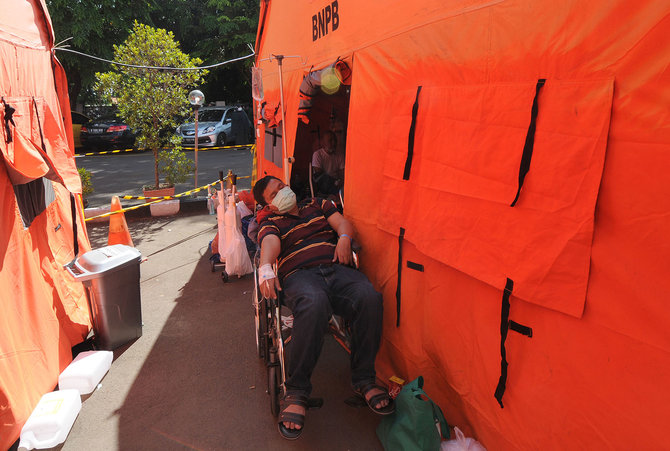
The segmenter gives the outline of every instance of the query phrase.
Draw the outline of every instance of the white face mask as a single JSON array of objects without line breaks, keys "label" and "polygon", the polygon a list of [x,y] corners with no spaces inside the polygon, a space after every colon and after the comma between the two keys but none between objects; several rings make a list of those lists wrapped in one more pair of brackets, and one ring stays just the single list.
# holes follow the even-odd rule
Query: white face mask
[{"label": "white face mask", "polygon": [[286,213],[292,210],[296,205],[296,196],[294,192],[287,186],[278,191],[273,200],[272,203],[278,210],[279,213],[282,214]]}]

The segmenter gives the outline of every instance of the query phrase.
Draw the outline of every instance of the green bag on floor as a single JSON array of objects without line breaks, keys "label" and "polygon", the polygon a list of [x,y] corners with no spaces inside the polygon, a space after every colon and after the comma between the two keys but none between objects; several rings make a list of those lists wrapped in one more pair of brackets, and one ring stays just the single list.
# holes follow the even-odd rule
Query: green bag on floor
[{"label": "green bag on floor", "polygon": [[435,451],[439,450],[442,439],[448,439],[450,434],[448,425],[439,406],[432,401],[423,390],[423,377],[419,376],[418,378],[404,386],[395,401],[396,408],[393,414],[383,417],[376,431],[378,437],[386,451]]}]

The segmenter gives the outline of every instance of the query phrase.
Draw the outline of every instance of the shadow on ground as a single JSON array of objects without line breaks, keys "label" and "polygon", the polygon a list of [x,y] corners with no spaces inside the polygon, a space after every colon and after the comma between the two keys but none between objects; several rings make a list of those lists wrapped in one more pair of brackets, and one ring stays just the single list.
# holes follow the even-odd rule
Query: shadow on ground
[{"label": "shadow on ground", "polygon": [[[214,228],[193,227],[173,242],[151,242],[181,219],[153,218],[133,220],[130,226],[135,244],[149,250],[149,260],[154,265],[142,271],[142,305],[147,337],[155,335],[153,345],[137,343],[123,358],[129,358],[143,344],[148,352],[137,361],[136,376],[128,381],[130,389],[117,411],[107,414],[117,418],[117,449],[166,450],[245,450],[249,449],[350,450],[377,450],[382,448],[374,433],[380,419],[366,408],[353,408],[343,402],[350,396],[348,355],[331,337],[327,339],[320,361],[313,376],[314,396],[324,397],[324,407],[308,412],[304,434],[298,441],[289,442],[279,436],[266,391],[267,378],[265,366],[257,356],[251,297],[254,282],[249,275],[242,278],[231,277],[230,283],[222,283],[219,273],[211,273],[207,249],[200,249],[194,262],[193,252],[185,258],[179,249],[190,242],[207,243],[200,235],[216,233]],[[89,227],[92,243],[106,245],[107,226]],[[151,320],[163,312],[167,318],[158,330],[151,332]],[[187,268],[192,274],[184,274],[182,268]]]}]

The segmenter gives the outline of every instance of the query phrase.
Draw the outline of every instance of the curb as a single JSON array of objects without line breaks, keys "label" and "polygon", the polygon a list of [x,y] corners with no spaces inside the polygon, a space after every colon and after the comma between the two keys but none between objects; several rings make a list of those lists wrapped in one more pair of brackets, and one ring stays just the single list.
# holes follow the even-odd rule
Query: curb
[{"label": "curb", "polygon": [[[179,212],[175,215],[185,214],[202,213],[207,213],[207,198],[180,198]],[[130,210],[124,213],[125,217],[128,219],[134,219],[152,217],[150,207],[140,208],[134,210]],[[106,213],[110,211],[110,206],[106,206],[104,207],[98,207],[86,208],[84,212],[86,218]],[[109,222],[109,217],[105,217],[90,221],[95,223],[104,222]],[[122,204],[123,209],[137,204],[137,203],[133,204]]]}]

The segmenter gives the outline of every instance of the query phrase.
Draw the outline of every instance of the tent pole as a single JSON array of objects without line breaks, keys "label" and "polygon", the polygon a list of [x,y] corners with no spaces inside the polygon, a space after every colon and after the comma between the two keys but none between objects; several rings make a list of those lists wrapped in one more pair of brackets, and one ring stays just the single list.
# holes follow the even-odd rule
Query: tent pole
[{"label": "tent pole", "polygon": [[280,95],[280,100],[282,119],[282,151],[283,155],[284,175],[284,183],[288,186],[290,186],[290,181],[289,177],[290,173],[289,168],[289,162],[287,150],[286,139],[285,114],[284,104],[283,85],[283,75],[282,64],[284,55],[273,55],[273,57],[277,59],[278,63],[279,71]]}]

